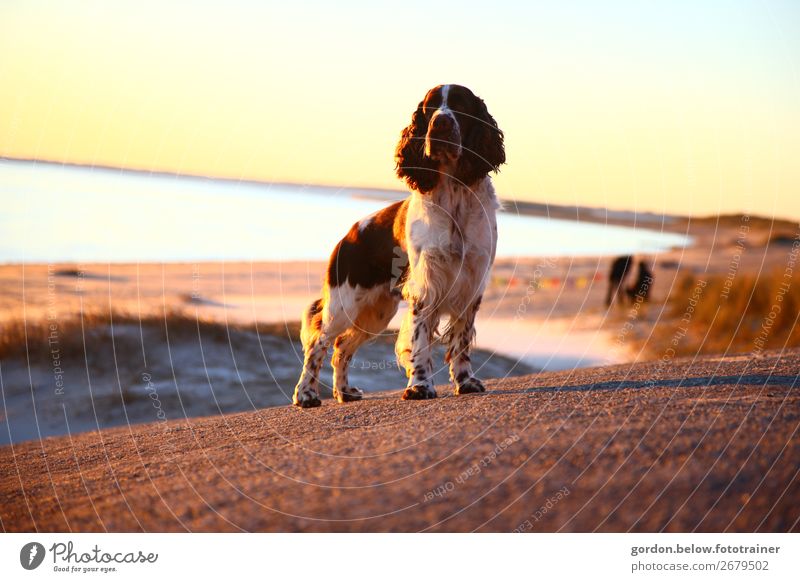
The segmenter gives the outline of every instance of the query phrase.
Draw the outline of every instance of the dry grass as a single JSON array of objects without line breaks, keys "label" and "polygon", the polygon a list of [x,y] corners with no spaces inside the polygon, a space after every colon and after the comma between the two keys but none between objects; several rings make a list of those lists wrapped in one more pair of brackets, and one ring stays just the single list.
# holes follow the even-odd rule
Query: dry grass
[{"label": "dry grass", "polygon": [[748,215],[739,214],[728,214],[714,215],[702,217],[693,217],[689,219],[693,225],[713,225],[726,228],[737,229],[740,225],[744,224],[748,225],[751,229],[766,231],[773,231],[782,229],[792,233],[796,232],[797,226],[796,222],[768,216]]},{"label": "dry grass", "polygon": [[176,339],[201,336],[214,341],[228,341],[231,333],[246,332],[281,336],[293,339],[299,339],[299,323],[276,324],[231,325],[197,318],[192,314],[178,311],[169,311],[160,316],[154,315],[141,316],[127,313],[106,311],[102,312],[86,312],[50,321],[46,319],[34,320],[13,319],[0,323],[0,359],[25,357],[36,359],[48,355],[54,347],[58,348],[61,357],[89,354],[105,351],[110,347],[116,330],[133,326],[141,327],[142,332],[160,332],[163,336]]},{"label": "dry grass", "polygon": [[656,322],[652,334],[646,341],[646,350],[656,358],[673,349],[676,355],[751,353],[767,349],[800,346],[800,326],[797,321],[800,310],[800,277],[789,278],[782,270],[759,277],[740,275],[728,281],[725,276],[708,276],[702,278],[686,274],[674,288],[669,298],[665,316]]}]

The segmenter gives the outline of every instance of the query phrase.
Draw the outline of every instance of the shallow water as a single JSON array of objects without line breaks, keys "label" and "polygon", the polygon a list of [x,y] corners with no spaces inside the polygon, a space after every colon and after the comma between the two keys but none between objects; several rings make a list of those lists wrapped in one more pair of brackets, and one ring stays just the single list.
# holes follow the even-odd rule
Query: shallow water
[{"label": "shallow water", "polygon": [[[4,207],[0,217],[0,262],[162,262],[216,260],[273,260],[324,259],[353,222],[385,206],[388,200],[404,198],[403,192],[379,192],[354,189],[269,184],[191,177],[169,176],[117,170],[0,160],[0,198]],[[498,218],[498,257],[551,256],[586,256],[652,253],[687,244],[687,237],[644,228],[630,228],[526,216],[503,212]]]}]

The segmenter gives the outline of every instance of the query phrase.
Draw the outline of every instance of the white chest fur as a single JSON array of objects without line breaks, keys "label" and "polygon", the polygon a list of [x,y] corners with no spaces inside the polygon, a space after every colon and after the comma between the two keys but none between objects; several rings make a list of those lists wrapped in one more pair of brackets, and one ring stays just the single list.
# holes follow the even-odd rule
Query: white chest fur
[{"label": "white chest fur", "polygon": [[445,312],[463,308],[482,294],[495,254],[497,239],[496,212],[499,206],[491,181],[488,176],[474,188],[467,188],[450,180],[444,180],[436,190],[426,194],[414,193],[410,200],[406,222],[406,238],[408,242],[409,276],[404,291],[405,297],[414,297],[430,304],[432,300]]}]

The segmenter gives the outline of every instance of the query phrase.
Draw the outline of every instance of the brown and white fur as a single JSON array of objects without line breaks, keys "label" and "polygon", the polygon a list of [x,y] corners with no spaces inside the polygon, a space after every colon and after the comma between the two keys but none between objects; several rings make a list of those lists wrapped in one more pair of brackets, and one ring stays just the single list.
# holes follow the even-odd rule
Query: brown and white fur
[{"label": "brown and white fur", "polygon": [[313,302],[303,314],[301,337],[304,350],[304,366],[293,397],[294,404],[303,407],[319,406],[319,372],[329,347],[333,345],[333,395],[340,403],[362,399],[363,392],[348,383],[348,366],[358,347],[384,330],[397,311],[401,298],[409,304],[396,344],[397,361],[406,371],[409,380],[402,399],[435,399],[431,346],[443,315],[449,319],[441,340],[447,345],[446,356],[456,395],[486,391],[482,383],[473,375],[469,353],[475,337],[474,322],[495,255],[497,237],[496,212],[499,206],[489,174],[505,162],[503,135],[481,99],[464,86],[442,84],[429,91],[412,116],[411,124],[403,130],[396,151],[397,173],[410,186],[412,195],[356,223],[337,245],[330,259],[321,298]]}]

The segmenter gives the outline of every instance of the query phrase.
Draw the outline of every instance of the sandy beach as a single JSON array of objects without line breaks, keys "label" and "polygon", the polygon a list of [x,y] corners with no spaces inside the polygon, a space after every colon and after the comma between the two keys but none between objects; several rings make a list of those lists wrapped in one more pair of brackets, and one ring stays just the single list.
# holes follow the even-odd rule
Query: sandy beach
[{"label": "sandy beach", "polygon": [[[318,296],[325,263],[317,261],[234,263],[223,262],[116,264],[29,264],[0,266],[0,321],[8,335],[1,361],[6,424],[0,444],[154,420],[153,398],[172,418],[236,412],[289,404],[302,359],[296,324],[304,307]],[[789,223],[751,223],[750,217],[685,224],[673,219],[671,229],[692,237],[693,245],[652,256],[654,279],[650,301],[631,317],[630,307],[606,309],[604,301],[610,257],[546,257],[497,260],[477,323],[476,370],[481,377],[501,379],[542,370],[551,371],[644,362],[660,356],[646,345],[656,325],[676,318],[668,301],[685,276],[724,277],[734,263],[739,277],[763,274],[785,267],[790,246],[767,243],[778,234],[792,236]],[[385,336],[365,347],[350,366],[354,381],[368,392],[402,387],[406,378],[397,367],[392,348],[392,330],[398,328],[402,309]],[[436,382],[447,383],[447,371],[438,346]],[[323,397],[330,393],[328,366],[324,369]]]},{"label": "sandy beach", "polygon": [[6,531],[490,531],[500,532],[607,531],[685,532],[798,531],[800,484],[797,479],[799,351],[770,352],[755,360],[743,357],[680,359],[665,367],[655,364],[593,368],[489,381],[485,395],[449,397],[449,389],[440,385],[437,401],[401,402],[398,391],[370,395],[363,401],[341,406],[326,400],[321,408],[308,410],[285,407],[188,420],[169,420],[0,448],[0,518]]}]

